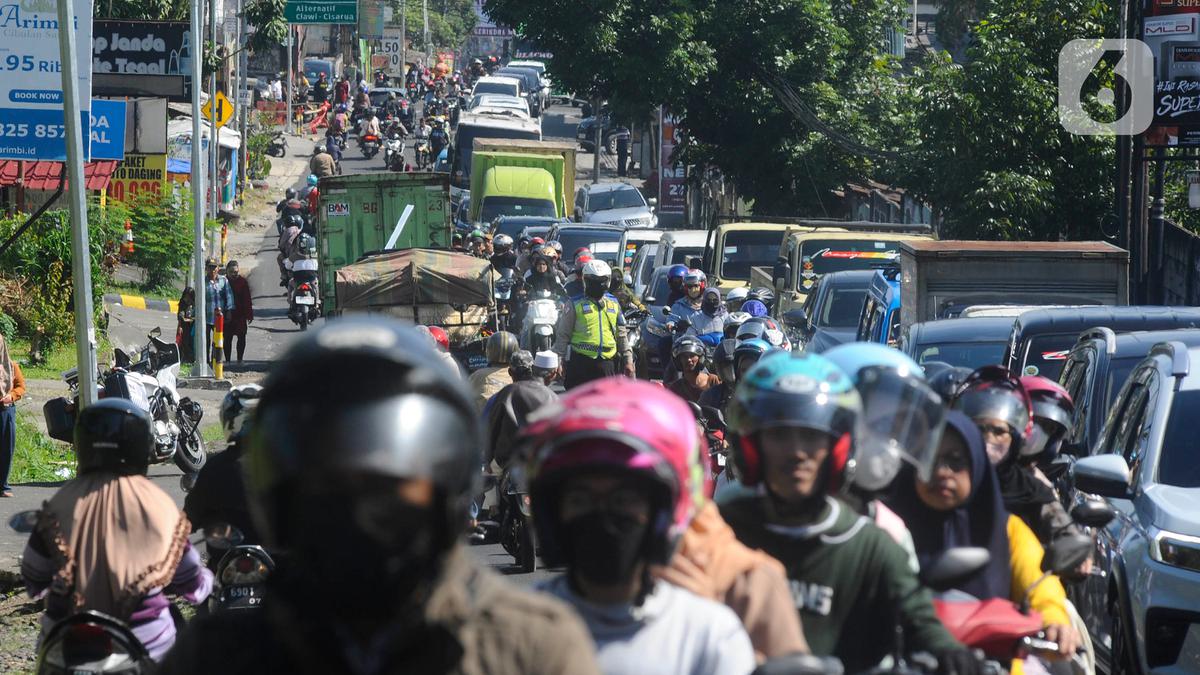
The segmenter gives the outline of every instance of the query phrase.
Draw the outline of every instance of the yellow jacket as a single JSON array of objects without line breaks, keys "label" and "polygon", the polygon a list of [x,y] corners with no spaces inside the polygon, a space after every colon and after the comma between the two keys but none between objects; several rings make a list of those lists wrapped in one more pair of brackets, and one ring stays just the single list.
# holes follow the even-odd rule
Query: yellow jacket
[{"label": "yellow jacket", "polygon": [[[1011,601],[1020,604],[1027,591],[1043,574],[1041,567],[1044,552],[1039,541],[1030,528],[1017,516],[1009,515],[1007,527],[1010,554],[1011,582]],[[1070,620],[1065,606],[1066,598],[1065,590],[1058,576],[1051,575],[1039,584],[1032,594],[1030,607],[1041,614],[1043,625],[1057,624],[1069,626]]]}]

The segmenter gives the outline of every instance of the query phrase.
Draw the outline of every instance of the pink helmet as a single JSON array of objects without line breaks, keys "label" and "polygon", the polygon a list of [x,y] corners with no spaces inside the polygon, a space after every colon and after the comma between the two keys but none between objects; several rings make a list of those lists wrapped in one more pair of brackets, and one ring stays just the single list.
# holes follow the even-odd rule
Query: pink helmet
[{"label": "pink helmet", "polygon": [[981,367],[972,373],[963,384],[953,403],[953,408],[960,410],[973,419],[990,418],[1003,420],[1010,428],[1012,437],[1008,458],[1013,457],[1012,453],[1021,448],[1025,440],[1029,437],[1033,427],[1032,406],[1029,395],[1019,378],[1006,368],[992,365]]},{"label": "pink helmet", "polygon": [[1039,455],[1049,447],[1056,447],[1072,428],[1074,414],[1074,405],[1069,393],[1057,382],[1041,376],[1023,376],[1020,380],[1030,399],[1035,424],[1032,433],[1023,446],[1021,454],[1025,456]]},{"label": "pink helmet", "polygon": [[700,461],[701,434],[689,406],[672,392],[648,382],[613,376],[574,388],[524,429],[522,435],[532,451],[530,470],[530,497],[543,558],[549,566],[563,565],[564,557],[559,547],[558,493],[566,476],[588,468],[618,470],[648,478],[661,492],[661,499],[654,500],[661,511],[650,518],[653,530],[644,552],[648,563],[666,564],[697,509],[696,497],[703,489],[704,469]]}]

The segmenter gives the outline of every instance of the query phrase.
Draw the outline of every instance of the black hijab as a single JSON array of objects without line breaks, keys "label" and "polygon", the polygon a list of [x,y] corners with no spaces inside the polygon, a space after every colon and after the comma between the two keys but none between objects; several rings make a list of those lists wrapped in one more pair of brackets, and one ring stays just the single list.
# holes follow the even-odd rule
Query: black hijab
[{"label": "black hijab", "polygon": [[1009,598],[1011,586],[1010,558],[1007,531],[1008,513],[1005,509],[994,470],[987,458],[981,435],[973,421],[959,411],[951,411],[947,417],[946,434],[957,434],[966,444],[971,464],[971,491],[965,503],[952,511],[936,511],[921,500],[915,489],[916,474],[908,468],[896,480],[894,493],[884,502],[904,520],[912,535],[919,563],[924,568],[950,547],[984,547],[991,553],[988,565],[970,579],[957,585],[956,589],[980,599]]},{"label": "black hijab", "polygon": [[1054,501],[1055,496],[1052,490],[1018,463],[1018,443],[1014,442],[1009,454],[994,467],[1000,484],[1005,507],[1010,512],[1019,517],[1035,532],[1042,532],[1042,527],[1040,523],[1042,507]]}]

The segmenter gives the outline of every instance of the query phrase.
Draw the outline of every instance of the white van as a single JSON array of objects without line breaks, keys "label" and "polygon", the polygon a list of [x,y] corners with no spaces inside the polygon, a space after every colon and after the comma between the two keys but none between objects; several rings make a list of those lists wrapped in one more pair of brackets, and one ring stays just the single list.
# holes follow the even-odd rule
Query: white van
[{"label": "white van", "polygon": [[512,77],[492,76],[486,76],[478,79],[475,84],[471,93],[472,97],[484,94],[497,94],[524,98],[524,92],[522,91],[521,80]]},{"label": "white van", "polygon": [[626,272],[631,270],[635,257],[640,249],[649,244],[657,244],[663,234],[662,230],[650,228],[629,228],[624,231],[618,245],[619,261]]},{"label": "white van", "polygon": [[704,230],[672,230],[664,232],[661,238],[653,267],[666,266],[677,264],[687,264],[687,260],[693,257],[702,258],[704,253],[708,232]]}]

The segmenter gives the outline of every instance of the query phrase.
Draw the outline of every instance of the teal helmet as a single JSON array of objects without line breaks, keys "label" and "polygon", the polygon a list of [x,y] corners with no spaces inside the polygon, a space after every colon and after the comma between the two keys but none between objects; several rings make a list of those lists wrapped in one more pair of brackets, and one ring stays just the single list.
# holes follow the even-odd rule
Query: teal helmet
[{"label": "teal helmet", "polygon": [[896,349],[875,343],[855,342],[840,345],[824,353],[824,357],[838,365],[853,381],[863,403],[862,432],[855,440],[855,460],[854,485],[868,492],[882,491],[892,483],[905,462],[913,466],[922,480],[930,481],[945,422],[946,406],[926,380],[923,369],[909,357]]},{"label": "teal helmet", "polygon": [[850,378],[832,362],[819,355],[778,350],[762,357],[756,365],[741,375],[734,397],[727,410],[728,427],[733,436],[731,444],[739,477],[745,485],[754,485],[761,481],[761,454],[758,447],[757,432],[774,427],[798,427],[826,433],[835,441],[830,457],[831,466],[829,490],[835,491],[841,486],[844,473],[853,468],[851,452],[862,409],[861,399]]},{"label": "teal helmet", "polygon": [[777,349],[768,342],[760,337],[738,341],[733,351],[733,366],[736,377],[740,378],[743,374],[743,368],[741,364],[745,363],[752,365],[758,362],[763,356]]},{"label": "teal helmet", "polygon": [[307,178],[307,184],[311,186],[316,186],[319,181],[318,177],[314,174],[310,174]]}]

